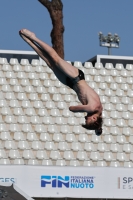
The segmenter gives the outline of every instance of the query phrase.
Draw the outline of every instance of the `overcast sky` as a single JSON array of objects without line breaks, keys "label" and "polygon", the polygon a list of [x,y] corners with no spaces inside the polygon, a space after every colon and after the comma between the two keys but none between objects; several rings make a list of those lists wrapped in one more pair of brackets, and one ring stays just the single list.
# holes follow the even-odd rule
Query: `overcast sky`
[{"label": "overcast sky", "polygon": [[[93,57],[98,54],[103,55],[108,53],[107,48],[99,46],[98,32],[101,31],[106,35],[109,31],[113,34],[116,33],[120,36],[121,40],[119,49],[112,49],[112,54],[114,55],[133,56],[133,0],[114,0],[110,1],[104,0],[62,0],[64,6],[63,11],[64,18],[63,19],[63,23],[65,27],[64,38],[65,60],[75,61],[79,61],[83,62]],[[50,34],[52,27],[51,19],[48,12],[46,8],[39,3],[38,0],[0,0],[0,42],[0,49],[9,50],[33,50],[19,37],[18,31],[22,28],[26,28],[36,33],[37,36],[51,46],[51,41]]]}]

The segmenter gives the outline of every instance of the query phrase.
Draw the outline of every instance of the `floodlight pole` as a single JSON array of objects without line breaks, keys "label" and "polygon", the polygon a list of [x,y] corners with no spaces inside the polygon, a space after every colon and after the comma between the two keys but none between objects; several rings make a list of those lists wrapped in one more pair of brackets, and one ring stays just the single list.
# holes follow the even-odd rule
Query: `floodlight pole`
[{"label": "floodlight pole", "polygon": [[108,47],[108,55],[111,55],[111,47]]},{"label": "floodlight pole", "polygon": [[109,32],[107,36],[104,36],[102,32],[99,32],[99,42],[100,46],[105,47],[109,48],[108,49],[108,55],[111,55],[111,48],[119,48],[120,36],[119,38],[118,34],[114,34],[114,36],[110,33]]}]

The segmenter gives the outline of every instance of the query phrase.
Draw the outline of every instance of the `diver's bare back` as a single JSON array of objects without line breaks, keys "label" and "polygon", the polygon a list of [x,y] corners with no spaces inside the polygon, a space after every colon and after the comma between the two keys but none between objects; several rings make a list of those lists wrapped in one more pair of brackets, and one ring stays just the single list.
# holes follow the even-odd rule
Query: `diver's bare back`
[{"label": "diver's bare back", "polygon": [[[91,111],[100,110],[98,111],[102,110],[102,107],[99,96],[98,95],[86,82],[85,80],[81,80],[76,84],[75,84],[73,88],[77,94],[78,98],[83,105],[88,105],[88,112]],[[87,106],[86,108],[86,113],[87,111]]]}]

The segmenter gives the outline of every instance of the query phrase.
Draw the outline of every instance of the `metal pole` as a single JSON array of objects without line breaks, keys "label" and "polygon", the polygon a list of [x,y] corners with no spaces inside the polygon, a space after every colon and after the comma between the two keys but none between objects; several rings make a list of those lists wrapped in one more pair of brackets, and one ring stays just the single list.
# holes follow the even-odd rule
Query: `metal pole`
[{"label": "metal pole", "polygon": [[108,55],[111,55],[111,47],[108,47]]}]

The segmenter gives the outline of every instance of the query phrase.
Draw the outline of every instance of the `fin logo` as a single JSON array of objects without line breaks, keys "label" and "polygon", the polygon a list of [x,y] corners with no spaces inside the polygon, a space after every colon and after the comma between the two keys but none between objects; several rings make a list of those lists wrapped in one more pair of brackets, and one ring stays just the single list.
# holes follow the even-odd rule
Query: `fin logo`
[{"label": "fin logo", "polygon": [[45,186],[50,185],[54,188],[58,188],[56,187],[61,188],[63,187],[61,186],[66,186],[64,187],[69,188],[69,176],[65,176],[64,178],[60,176],[41,176],[41,187],[47,187]]}]

